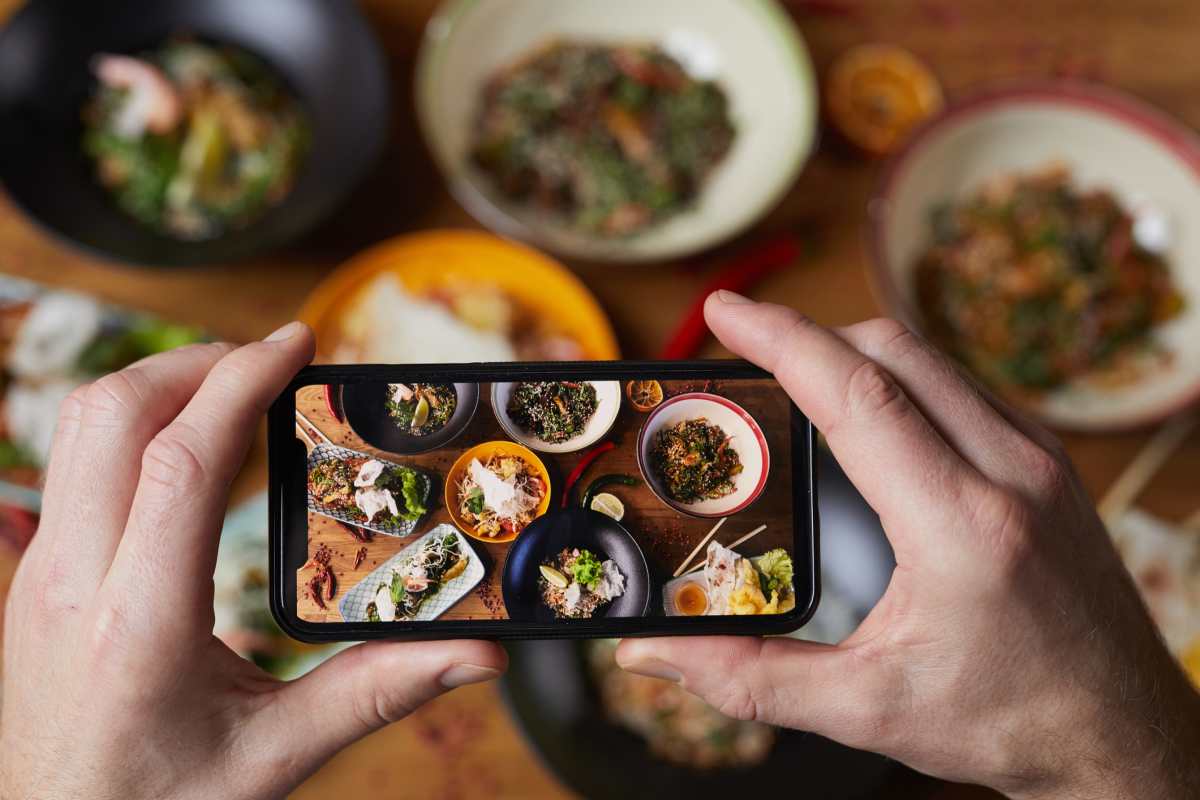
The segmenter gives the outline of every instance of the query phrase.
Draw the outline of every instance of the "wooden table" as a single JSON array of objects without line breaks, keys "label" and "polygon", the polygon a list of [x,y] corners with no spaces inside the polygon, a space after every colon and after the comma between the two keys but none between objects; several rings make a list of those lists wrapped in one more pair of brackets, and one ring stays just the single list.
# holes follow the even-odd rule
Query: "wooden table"
[{"label": "wooden table", "polygon": [[[153,271],[117,266],[80,255],[41,233],[0,197],[0,270],[79,289],[204,326],[221,336],[240,341],[261,336],[290,319],[307,293],[337,264],[364,246],[401,232],[438,227],[476,227],[463,210],[448,196],[421,142],[412,109],[412,72],[418,40],[435,0],[362,0],[387,49],[394,78],[393,140],[384,159],[346,206],[322,228],[287,249],[241,264],[208,268]],[[820,75],[845,48],[866,41],[890,41],[910,48],[934,67],[952,98],[989,80],[1068,73],[1093,77],[1138,94],[1195,126],[1200,124],[1200,60],[1192,56],[1200,29],[1200,4],[1187,0],[1009,0],[791,0],[788,5],[804,34]],[[705,277],[704,271],[756,236],[784,230],[798,231],[809,245],[800,265],[755,287],[753,296],[795,305],[822,323],[845,324],[879,313],[867,284],[863,224],[878,166],[846,151],[827,136],[788,196],[745,240],[689,263],[650,269],[572,263],[610,313],[627,357],[653,356]],[[499,703],[494,687],[462,689],[342,753],[295,793],[300,798],[375,796],[458,798],[486,794],[500,798],[561,797],[566,793],[530,752]],[[1146,441],[1146,432],[1064,438],[1090,492],[1099,496]],[[1200,441],[1193,436],[1145,495],[1143,505],[1170,520],[1195,510]],[[261,448],[253,454],[234,494],[242,498],[263,486],[265,468]],[[989,796],[978,790],[947,786],[940,798]],[[0,572],[0,590],[5,589],[14,564],[10,557]],[[0,18],[8,15],[23,0],[0,0]],[[720,355],[711,344],[702,355]]]},{"label": "wooden table", "polygon": [[[737,550],[748,557],[779,547],[792,551],[792,530],[779,522],[791,519],[790,418],[786,401],[772,380],[736,382],[662,381],[666,397],[703,389],[738,403],[759,422],[770,452],[770,469],[760,497],[750,507],[731,515],[712,540],[727,544],[765,524],[767,528]],[[298,614],[307,621],[343,621],[336,607],[342,596],[386,560],[439,523],[454,523],[439,493],[430,500],[431,511],[410,537],[376,535],[367,543],[358,542],[341,522],[311,511],[308,515],[308,540],[310,557],[323,545],[333,554],[331,563],[339,589],[332,602],[322,609],[303,588],[313,569],[301,569],[298,574]],[[662,586],[713,527],[716,520],[687,516],[671,508],[657,498],[643,480],[636,486],[606,487],[626,505],[622,523],[641,547],[649,565],[652,585]],[[447,447],[420,454],[402,456],[379,449],[364,441],[347,422],[337,420],[329,413],[322,386],[305,387],[297,392],[296,409],[334,444],[389,461],[429,471],[441,482],[463,450],[483,442],[512,438],[500,427],[491,405],[490,384],[481,384],[479,406],[467,427]],[[474,540],[470,543],[482,556],[487,571],[479,585],[438,619],[506,619],[500,582],[511,543]],[[616,448],[600,456],[581,477],[570,502],[575,502],[591,480],[606,472],[639,476],[636,454],[638,431],[647,417],[624,402],[606,439],[618,443]],[[537,453],[551,476],[551,511],[559,507],[565,480],[580,460],[581,452],[567,453]],[[364,547],[366,556],[355,568],[355,554]],[[702,551],[692,563],[703,561]]]}]

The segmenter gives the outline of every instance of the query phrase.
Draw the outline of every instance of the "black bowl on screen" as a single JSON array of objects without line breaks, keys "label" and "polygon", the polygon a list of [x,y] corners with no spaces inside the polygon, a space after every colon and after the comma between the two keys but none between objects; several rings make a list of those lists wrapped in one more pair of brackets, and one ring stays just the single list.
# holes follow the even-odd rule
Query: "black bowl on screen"
[{"label": "black bowl on screen", "polygon": [[[14,202],[50,232],[86,250],[117,260],[156,266],[199,264],[236,260],[281,245],[309,229],[335,209],[383,151],[390,115],[390,83],[380,44],[354,3],[337,0],[108,0],[99,3],[74,0],[30,0],[0,32],[0,181]],[[88,64],[97,52],[134,54],[154,48],[178,33],[241,48],[262,59],[296,98],[307,116],[311,138],[295,184],[284,200],[245,227],[207,241],[183,242],[150,229],[126,214],[95,178],[93,164],[82,152],[80,111],[96,86]]]},{"label": "black bowl on screen", "polygon": [[395,423],[386,408],[389,384],[372,382],[342,384],[340,402],[347,422],[358,436],[378,449],[397,454],[415,454],[443,447],[464,430],[471,420],[477,408],[480,390],[477,383],[455,383],[456,397],[455,411],[443,427],[426,435],[416,436],[406,432]]},{"label": "black bowl on screen", "polygon": [[613,559],[625,580],[625,593],[596,611],[595,617],[644,617],[650,608],[651,591],[648,565],[640,548],[632,536],[620,523],[601,513],[587,509],[574,507],[550,512],[535,520],[520,533],[507,555],[502,580],[502,594],[509,617],[517,621],[564,624],[543,601],[539,580],[541,564],[550,563],[562,549],[577,548],[591,550],[600,560]]}]

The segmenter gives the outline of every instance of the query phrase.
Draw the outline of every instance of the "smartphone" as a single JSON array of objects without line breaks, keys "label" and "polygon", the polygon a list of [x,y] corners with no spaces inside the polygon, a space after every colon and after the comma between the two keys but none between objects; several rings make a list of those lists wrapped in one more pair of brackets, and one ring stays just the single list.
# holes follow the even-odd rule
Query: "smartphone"
[{"label": "smartphone", "polygon": [[269,410],[271,597],[273,615],[285,633],[308,642],[386,638],[561,638],[701,634],[778,634],[796,629],[811,617],[819,600],[818,531],[813,427],[769,373],[740,361],[311,366],[300,373]]}]

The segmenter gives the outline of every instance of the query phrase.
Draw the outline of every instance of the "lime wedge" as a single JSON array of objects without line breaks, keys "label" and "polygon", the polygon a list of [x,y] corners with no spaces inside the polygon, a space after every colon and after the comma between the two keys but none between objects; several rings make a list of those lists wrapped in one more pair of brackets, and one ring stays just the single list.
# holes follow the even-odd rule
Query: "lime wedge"
[{"label": "lime wedge", "polygon": [[590,506],[591,509],[606,515],[619,522],[623,518],[625,510],[624,506],[620,499],[610,493],[601,492],[595,495],[592,500]]},{"label": "lime wedge", "polygon": [[562,572],[547,565],[540,565],[539,568],[542,575],[551,585],[564,590],[569,584],[569,579]]},{"label": "lime wedge", "polygon": [[417,403],[412,420],[412,428],[415,429],[422,427],[428,421],[430,410],[430,405],[424,396],[421,396]]}]

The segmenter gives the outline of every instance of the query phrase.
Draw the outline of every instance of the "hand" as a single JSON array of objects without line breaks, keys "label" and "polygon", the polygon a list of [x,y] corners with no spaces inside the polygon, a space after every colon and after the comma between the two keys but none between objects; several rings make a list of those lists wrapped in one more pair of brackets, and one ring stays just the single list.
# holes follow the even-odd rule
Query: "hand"
[{"label": "hand", "polygon": [[0,796],[7,798],[241,798],[282,796],[342,748],[452,687],[496,677],[505,668],[505,653],[494,644],[467,641],[417,644],[375,643],[350,648],[297,682],[282,684],[237,655],[213,636],[213,574],[221,525],[230,486],[265,409],[314,352],[312,333],[294,322],[264,340],[237,349],[225,344],[198,345],[154,356],[74,392],[63,404],[47,474],[41,525],[14,578],[6,610],[0,743]]},{"label": "hand", "polygon": [[830,332],[789,309],[719,292],[705,306],[709,326],[728,348],[771,371],[822,433],[847,474],[879,515],[898,562],[885,596],[856,631],[837,647],[781,638],[627,639],[617,651],[618,663],[634,672],[675,680],[729,715],[813,731],[852,746],[881,752],[937,777],[985,784],[1016,797],[1190,797],[1200,783],[1200,698],[1167,652],[1059,443],[975,387],[949,362],[898,323],[881,319]]}]

